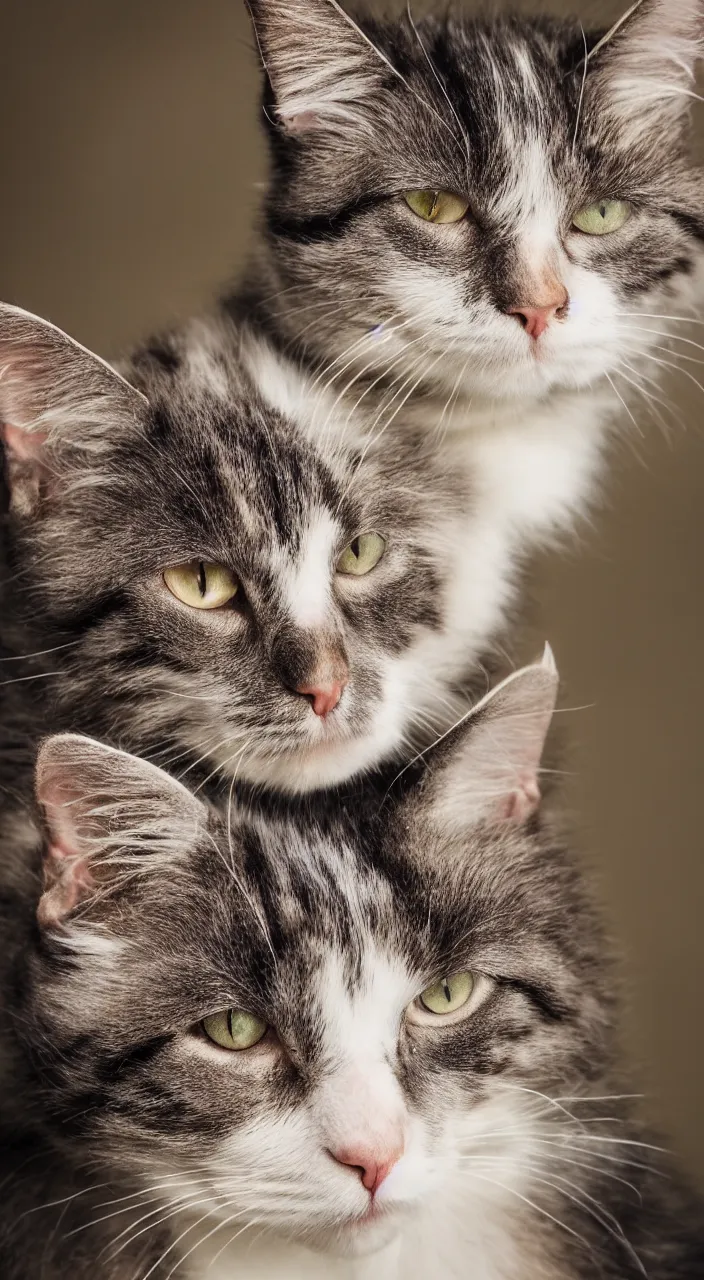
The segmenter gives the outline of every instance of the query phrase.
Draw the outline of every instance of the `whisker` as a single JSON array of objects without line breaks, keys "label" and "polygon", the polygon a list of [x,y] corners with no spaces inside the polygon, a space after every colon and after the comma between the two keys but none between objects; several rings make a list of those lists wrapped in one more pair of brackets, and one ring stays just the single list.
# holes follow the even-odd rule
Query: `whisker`
[{"label": "whisker", "polygon": [[[218,1231],[244,1216],[245,1211],[240,1211],[229,1216],[223,1221],[218,1220],[213,1227],[190,1247],[187,1251],[169,1271],[164,1280],[170,1280],[174,1273],[186,1260],[190,1256]],[[245,1224],[228,1242],[229,1245],[240,1235],[256,1222],[252,1221]],[[208,1214],[198,1222],[207,1220]],[[162,1261],[166,1254],[167,1250],[162,1256]]]},{"label": "whisker", "polygon": [[[642,437],[643,433],[626,402],[618,390],[612,378],[607,371],[604,376],[611,386],[615,394],[621,403],[624,409],[640,436]],[[618,372],[616,369],[614,372]]]},{"label": "whisker", "polygon": [[17,684],[36,680],[47,679],[62,676],[66,677],[69,673],[65,671],[52,671],[26,675],[5,680],[0,681],[0,687],[4,687]]},{"label": "whisker", "polygon": [[74,647],[80,644],[82,640],[76,640],[55,646],[50,648],[34,652],[0,657],[0,662],[28,661],[34,658],[47,655],[65,649]]},{"label": "whisker", "polygon": [[[154,1230],[177,1215],[209,1202],[205,1197],[194,1199],[185,1198],[185,1203],[179,1203],[173,1208],[168,1208],[162,1217],[144,1227],[131,1235],[123,1231],[101,1253],[101,1258],[112,1245],[126,1235],[119,1247],[109,1254],[108,1261],[112,1263],[124,1249],[129,1247],[139,1238],[148,1232]],[[153,1272],[163,1259],[193,1227],[193,1223],[172,1241],[158,1260],[150,1268],[141,1280],[146,1280]],[[137,1220],[135,1225],[154,1215],[152,1212]],[[204,1216],[210,1216],[211,1210]]]},{"label": "whisker", "polygon": [[530,1208],[548,1219],[561,1229],[578,1240],[591,1254],[592,1250],[586,1238],[581,1235],[541,1206],[513,1188],[493,1178],[477,1173],[473,1170],[468,1170],[470,1175],[499,1188],[515,1196]]},{"label": "whisker", "polygon": [[582,36],[584,48],[583,70],[574,131],[572,143],[572,155],[574,158],[578,136],[587,78],[589,58],[588,45],[586,34],[583,26],[580,21],[580,28]]},{"label": "whisker", "polygon": [[407,0],[406,11],[409,24],[433,76],[454,118],[459,130],[459,135],[463,143],[468,174],[470,169],[470,142],[468,134],[463,124],[448,92],[445,84],[427,50],[412,16],[410,0]]}]

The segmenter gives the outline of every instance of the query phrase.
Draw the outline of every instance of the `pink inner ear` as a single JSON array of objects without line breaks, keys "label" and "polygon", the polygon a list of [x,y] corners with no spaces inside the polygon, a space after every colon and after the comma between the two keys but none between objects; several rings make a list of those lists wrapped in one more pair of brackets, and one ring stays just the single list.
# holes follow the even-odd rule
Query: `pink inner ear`
[{"label": "pink inner ear", "polygon": [[7,448],[17,459],[24,461],[36,461],[41,458],[48,436],[47,432],[29,431],[5,423],[1,428],[4,441]]},{"label": "pink inner ear", "polygon": [[302,134],[313,130],[319,127],[320,122],[318,116],[313,112],[308,111],[292,116],[282,116],[281,118],[285,128],[289,134]]},{"label": "pink inner ear", "polygon": [[45,887],[38,905],[37,918],[41,927],[51,927],[61,923],[70,912],[89,894],[93,887],[93,883],[87,861],[61,844],[52,843],[47,851],[44,867]]},{"label": "pink inner ear", "polygon": [[502,817],[512,822],[521,823],[525,821],[538,809],[541,799],[541,793],[535,777],[529,776],[520,780],[515,790],[510,793],[502,807]]},{"label": "pink inner ear", "polygon": [[44,858],[44,890],[39,903],[37,917],[41,926],[50,927],[61,923],[77,905],[89,896],[94,888],[89,859],[85,856],[81,830],[84,815],[81,803],[62,773],[51,767],[39,770],[37,781],[37,799],[44,810],[48,832],[48,846]]},{"label": "pink inner ear", "polygon": [[59,874],[59,863],[69,861],[74,863],[83,857],[83,849],[79,827],[83,816],[81,805],[73,790],[55,770],[47,769],[40,774],[37,780],[37,800],[44,810],[49,836],[49,843],[47,868],[54,866]]}]

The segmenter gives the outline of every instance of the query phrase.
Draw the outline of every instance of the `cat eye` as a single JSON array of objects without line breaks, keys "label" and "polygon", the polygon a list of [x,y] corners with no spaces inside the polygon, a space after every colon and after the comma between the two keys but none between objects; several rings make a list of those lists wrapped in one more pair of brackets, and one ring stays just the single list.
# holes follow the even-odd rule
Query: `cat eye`
[{"label": "cat eye", "polygon": [[419,1001],[423,1008],[429,1012],[440,1017],[456,1012],[468,1003],[474,989],[475,983],[473,975],[468,971],[463,971],[448,977],[444,978],[424,990],[419,997]]},{"label": "cat eye", "polygon": [[604,199],[584,207],[575,216],[572,224],[585,234],[599,236],[607,235],[621,229],[629,219],[632,211],[630,206],[626,201]]},{"label": "cat eye", "polygon": [[423,220],[439,224],[447,224],[459,222],[467,213],[470,203],[462,197],[451,192],[442,190],[421,189],[404,191],[404,199],[413,212]]},{"label": "cat eye", "polygon": [[338,573],[355,576],[363,576],[369,573],[379,562],[383,556],[386,548],[386,541],[378,534],[373,532],[360,535],[354,539],[342,553],[337,562],[336,568]]},{"label": "cat eye", "polygon": [[183,603],[195,609],[210,610],[221,607],[233,599],[239,588],[238,582],[229,569],[222,565],[195,560],[183,564],[170,567],[164,570],[163,577],[164,582],[171,594]]},{"label": "cat eye", "polygon": [[243,1010],[231,1008],[205,1018],[200,1025],[208,1039],[222,1048],[231,1051],[243,1051],[253,1047],[262,1040],[268,1029],[267,1024],[255,1015]]}]

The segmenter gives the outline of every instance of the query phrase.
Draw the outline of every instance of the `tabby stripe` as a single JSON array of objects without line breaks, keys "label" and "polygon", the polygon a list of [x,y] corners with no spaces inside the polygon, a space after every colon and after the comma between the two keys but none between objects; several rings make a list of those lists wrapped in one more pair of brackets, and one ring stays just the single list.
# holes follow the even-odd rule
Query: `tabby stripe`
[{"label": "tabby stripe", "polygon": [[545,1021],[552,1022],[559,1022],[568,1020],[572,1011],[550,991],[544,988],[520,979],[510,979],[504,978],[500,980],[503,985],[519,992],[526,997]]},{"label": "tabby stripe", "polygon": [[337,238],[343,235],[357,218],[380,204],[382,198],[375,196],[367,196],[350,202],[334,213],[317,215],[303,219],[295,219],[269,211],[267,219],[267,226],[272,235],[299,243],[313,243]]}]

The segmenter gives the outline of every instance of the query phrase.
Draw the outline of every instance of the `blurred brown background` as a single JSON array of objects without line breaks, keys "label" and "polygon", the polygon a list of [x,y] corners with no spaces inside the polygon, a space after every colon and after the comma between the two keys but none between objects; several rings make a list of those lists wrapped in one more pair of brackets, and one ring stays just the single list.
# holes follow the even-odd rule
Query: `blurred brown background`
[{"label": "blurred brown background", "polygon": [[[2,0],[0,31],[0,173],[0,296],[47,316],[108,356],[146,330],[200,306],[244,258],[265,166],[258,120],[258,72],[242,0]],[[701,552],[704,530],[704,443],[701,426],[704,392],[682,375],[666,387],[675,409],[667,438],[637,401],[631,407],[642,431],[626,424],[604,503],[572,552],[539,565],[535,593],[538,630],[554,644],[564,680],[564,726],[571,741],[572,799],[585,849],[597,866],[603,895],[623,947],[629,1002],[626,1030],[655,1113],[693,1169],[704,1177],[702,982],[704,975],[704,678],[704,606],[701,589]],[[594,18],[595,6],[587,0],[580,7],[585,23]],[[543,10],[560,10],[559,0],[542,0]],[[688,364],[691,375],[704,382],[697,364]],[[599,11],[613,18],[618,2]]]}]

